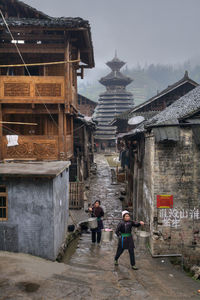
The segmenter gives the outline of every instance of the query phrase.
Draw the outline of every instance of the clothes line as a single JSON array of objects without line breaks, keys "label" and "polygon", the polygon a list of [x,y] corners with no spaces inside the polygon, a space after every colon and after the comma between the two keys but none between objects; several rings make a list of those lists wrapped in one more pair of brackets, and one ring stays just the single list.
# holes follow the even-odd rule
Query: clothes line
[{"label": "clothes line", "polygon": [[78,60],[63,61],[55,62],[38,63],[27,64],[23,64],[7,65],[0,65],[0,68],[15,67],[22,67],[27,66],[27,67],[31,66],[35,66],[50,65],[62,64],[69,63],[79,63],[80,61],[80,59],[76,59]]}]

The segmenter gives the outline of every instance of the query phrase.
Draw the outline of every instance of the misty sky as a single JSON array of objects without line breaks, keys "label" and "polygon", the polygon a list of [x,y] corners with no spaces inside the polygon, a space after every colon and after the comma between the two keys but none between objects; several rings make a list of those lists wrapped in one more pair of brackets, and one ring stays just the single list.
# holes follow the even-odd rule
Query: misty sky
[{"label": "misty sky", "polygon": [[142,64],[159,63],[169,64],[180,63],[192,58],[200,57],[200,39],[199,35],[200,25],[200,0],[69,0],[24,0],[24,2],[52,16],[60,17],[62,16],[81,17],[89,20],[91,25],[96,67],[104,67],[104,63],[113,57],[115,49],[117,49],[118,56],[127,62],[130,67],[138,63]]}]

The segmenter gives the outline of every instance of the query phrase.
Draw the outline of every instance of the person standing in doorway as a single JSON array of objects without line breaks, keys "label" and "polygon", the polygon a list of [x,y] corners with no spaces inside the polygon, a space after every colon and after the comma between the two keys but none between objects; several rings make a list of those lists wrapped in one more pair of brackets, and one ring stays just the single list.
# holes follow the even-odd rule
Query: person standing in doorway
[{"label": "person standing in doorway", "polygon": [[119,239],[117,251],[115,257],[115,263],[116,267],[118,264],[118,260],[121,255],[124,251],[126,249],[129,251],[130,259],[131,266],[133,270],[138,270],[138,269],[135,264],[134,245],[133,237],[132,236],[131,232],[133,227],[138,227],[142,225],[143,227],[144,223],[143,221],[138,222],[132,221],[130,220],[130,216],[129,212],[125,210],[125,211],[122,212],[122,220],[118,225],[116,231],[116,235],[117,235]]},{"label": "person standing in doorway", "polygon": [[102,218],[104,215],[104,211],[102,207],[100,205],[100,200],[96,200],[93,206],[89,208],[89,212],[91,212],[91,216],[97,218],[97,221],[98,227],[94,229],[91,229],[92,235],[92,243],[96,243],[97,240],[97,244],[100,244],[101,238],[101,230],[104,228]]}]

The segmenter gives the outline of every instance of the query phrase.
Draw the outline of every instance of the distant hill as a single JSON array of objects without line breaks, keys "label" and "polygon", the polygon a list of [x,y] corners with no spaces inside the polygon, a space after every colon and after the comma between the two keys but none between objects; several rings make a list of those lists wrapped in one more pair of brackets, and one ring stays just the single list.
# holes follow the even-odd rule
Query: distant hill
[{"label": "distant hill", "polygon": [[[179,80],[184,76],[185,70],[188,70],[189,74],[189,77],[198,83],[200,83],[200,64],[195,65],[191,66],[190,61],[178,66],[165,65],[157,64],[158,65],[152,64],[147,66],[143,68],[138,65],[137,67],[133,68],[123,68],[121,72],[135,80],[127,87],[127,90],[133,93],[135,105],[137,105],[157,94],[157,92],[163,90],[168,86]],[[79,83],[79,92],[90,99],[97,102],[99,97],[99,94],[105,91],[105,87],[100,84],[97,80],[92,81],[85,83]],[[102,74],[102,70],[100,70],[98,79],[99,79],[106,74],[106,69]]]}]

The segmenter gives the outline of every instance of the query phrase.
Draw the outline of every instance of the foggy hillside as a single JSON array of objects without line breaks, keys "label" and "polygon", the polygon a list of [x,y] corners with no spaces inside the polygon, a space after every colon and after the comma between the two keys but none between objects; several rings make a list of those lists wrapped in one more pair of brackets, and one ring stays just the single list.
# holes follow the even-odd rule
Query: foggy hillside
[{"label": "foggy hillside", "polygon": [[[200,64],[196,64],[196,65],[191,62],[186,62],[185,64],[173,66],[171,65],[155,64],[151,64],[147,66],[142,67],[138,64],[136,67],[130,68],[126,67],[122,69],[122,72],[135,80],[128,87],[127,85],[127,90],[132,92],[134,95],[135,105],[139,104],[143,102],[153,96],[159,91],[163,90],[169,85],[179,80],[184,76],[185,70],[188,70],[190,78],[199,83],[200,83]],[[105,91],[105,87],[101,85],[98,81],[101,77],[109,73],[110,70],[105,66],[105,69],[96,69],[93,77],[89,77],[89,81],[79,81],[79,93],[80,93],[94,101],[98,101],[99,94]]]}]

